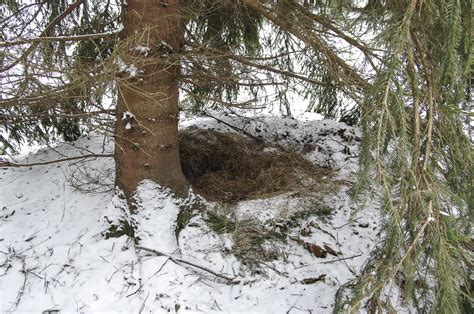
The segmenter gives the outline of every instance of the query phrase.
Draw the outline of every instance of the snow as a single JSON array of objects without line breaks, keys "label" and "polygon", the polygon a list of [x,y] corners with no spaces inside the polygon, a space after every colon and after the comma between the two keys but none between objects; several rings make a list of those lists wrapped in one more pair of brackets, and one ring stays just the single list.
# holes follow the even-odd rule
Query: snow
[{"label": "snow", "polygon": [[161,251],[167,254],[174,254],[179,250],[174,231],[177,225],[176,219],[180,210],[179,207],[180,201],[174,198],[170,191],[161,187],[152,181],[147,180],[142,181],[134,198],[137,205],[137,212],[131,215],[131,220],[137,231],[136,235],[140,240],[140,245],[152,248],[160,248]]},{"label": "snow", "polygon": [[136,76],[138,72],[138,71],[137,67],[133,64],[129,65],[127,69],[126,70],[129,74],[131,78],[136,77]]},{"label": "snow", "polygon": [[148,56],[149,53],[151,49],[147,46],[142,45],[138,45],[134,47],[133,46],[133,51],[134,50],[145,56],[145,57]]},{"label": "snow", "polygon": [[124,111],[126,112],[123,112],[122,120],[126,120],[133,119],[135,117],[134,114],[128,111]]},{"label": "snow", "polygon": [[[317,165],[336,169],[334,179],[345,182],[319,194],[303,195],[290,192],[268,198],[243,201],[234,208],[236,217],[257,222],[263,227],[286,221],[293,215],[313,207],[331,208],[330,216],[310,215],[287,233],[292,237],[286,242],[271,242],[262,244],[280,253],[280,258],[262,263],[259,272],[252,271],[231,253],[236,244],[229,233],[218,234],[212,231],[201,215],[193,217],[176,242],[173,231],[180,206],[191,203],[200,197],[190,191],[186,200],[178,200],[167,190],[150,181],[143,181],[135,196],[139,210],[130,214],[119,192],[82,193],[69,184],[68,176],[76,166],[91,169],[114,168],[113,161],[109,159],[97,159],[79,164],[73,162],[25,168],[0,168],[0,307],[1,311],[36,312],[58,309],[62,312],[112,312],[166,311],[187,312],[191,311],[274,312],[298,312],[331,313],[334,306],[334,296],[339,287],[358,275],[380,237],[378,226],[380,219],[377,200],[369,200],[364,209],[354,212],[358,207],[349,196],[351,184],[355,179],[360,131],[344,124],[326,120],[280,118],[268,115],[248,119],[222,114],[219,119],[243,129],[251,134],[300,151],[306,158]],[[54,150],[41,149],[28,156],[23,162],[34,162],[54,159],[60,155],[77,156],[84,149],[99,153],[112,150],[113,142],[103,148],[103,137],[91,136],[82,138],[73,145],[60,143]],[[140,246],[166,253],[162,256],[140,249],[126,236],[105,239],[105,233],[111,224],[119,224],[126,221],[137,227]],[[230,132],[236,131],[211,118],[184,118],[181,127],[198,127]],[[342,255],[317,258],[293,238],[320,246],[327,245]],[[181,259],[235,279],[232,284],[196,267],[173,261],[173,257]],[[302,280],[326,275],[324,279],[311,284],[304,284]],[[302,228],[310,229],[311,233],[304,236],[299,233]],[[103,176],[105,181],[112,182],[113,178]]]},{"label": "snow", "polygon": [[139,72],[140,72],[137,67],[133,64],[128,65],[119,57],[117,57],[116,60],[116,64],[118,67],[118,72],[127,72],[131,78],[132,78],[136,77]]},{"label": "snow", "polygon": [[161,40],[159,44],[157,45],[158,47],[159,48],[164,50],[166,52],[163,55],[169,54],[173,52],[173,50],[172,46],[165,42],[166,41]]}]

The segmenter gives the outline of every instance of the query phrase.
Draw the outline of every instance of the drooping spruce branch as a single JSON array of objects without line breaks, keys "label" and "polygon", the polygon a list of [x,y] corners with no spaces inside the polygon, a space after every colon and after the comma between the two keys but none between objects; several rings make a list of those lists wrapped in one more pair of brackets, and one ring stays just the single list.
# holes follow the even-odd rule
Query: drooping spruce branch
[{"label": "drooping spruce branch", "polygon": [[[472,266],[472,251],[467,250],[464,244],[470,241],[472,214],[471,178],[472,164],[472,144],[463,129],[463,114],[460,107],[468,100],[463,92],[467,87],[472,55],[472,16],[472,4],[468,1],[432,1],[428,2],[413,0],[405,3],[389,2],[372,10],[385,10],[391,18],[385,24],[380,36],[389,49],[384,58],[383,74],[379,75],[374,89],[367,95],[363,120],[364,139],[361,162],[361,184],[372,185],[374,180],[367,180],[372,173],[376,173],[376,182],[381,183],[384,202],[383,207],[386,220],[384,226],[385,238],[355,286],[356,296],[349,304],[352,312],[364,305],[371,312],[394,310],[392,296],[401,293],[406,304],[416,307],[421,311],[431,310],[442,313],[459,313],[472,302],[469,279]],[[451,34],[448,40],[445,34]]]}]

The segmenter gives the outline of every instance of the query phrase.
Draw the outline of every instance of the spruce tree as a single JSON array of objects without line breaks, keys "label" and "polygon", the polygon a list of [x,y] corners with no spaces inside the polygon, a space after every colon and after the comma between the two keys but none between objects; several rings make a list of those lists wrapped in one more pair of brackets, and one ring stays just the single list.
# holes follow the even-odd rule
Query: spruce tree
[{"label": "spruce tree", "polygon": [[[394,309],[385,293],[392,283],[403,281],[404,300],[421,311],[460,312],[473,301],[470,290],[472,197],[472,144],[466,129],[470,117],[472,58],[472,2],[468,0],[442,0],[354,1],[294,0],[270,1],[244,0],[97,1],[63,1],[47,0],[42,2],[2,1],[0,69],[1,81],[0,120],[8,137],[0,135],[5,149],[27,141],[54,141],[59,136],[72,141],[86,128],[110,132],[116,137],[117,184],[130,196],[141,179],[151,179],[181,194],[188,187],[179,167],[177,148],[177,119],[179,110],[201,111],[222,106],[248,108],[272,100],[266,93],[271,86],[282,105],[288,107],[286,93],[291,92],[318,99],[314,111],[361,126],[364,134],[360,166],[359,194],[382,193],[384,238],[360,279],[344,286],[356,293],[347,300],[342,288],[335,308],[353,311],[365,307],[372,312]],[[112,96],[117,106],[108,106],[102,101]],[[247,101],[237,101],[239,95],[248,95]],[[178,88],[183,101],[178,104]]]}]

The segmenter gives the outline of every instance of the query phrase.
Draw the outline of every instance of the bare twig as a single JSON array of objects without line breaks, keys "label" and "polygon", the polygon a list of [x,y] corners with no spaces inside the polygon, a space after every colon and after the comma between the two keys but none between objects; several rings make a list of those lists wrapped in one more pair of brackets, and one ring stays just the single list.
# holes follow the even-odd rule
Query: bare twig
[{"label": "bare twig", "polygon": [[332,238],[337,241],[337,239],[333,234],[326,230],[325,230],[318,225],[316,225],[315,228],[328,235]]},{"label": "bare twig", "polygon": [[243,129],[228,123],[206,112],[203,112],[203,115],[210,118],[214,119],[220,123],[221,123],[238,132],[240,132],[247,136],[248,137],[258,142],[261,141],[261,140],[250,133]]},{"label": "bare twig", "polygon": [[361,252],[360,254],[358,254],[351,256],[337,259],[329,261],[321,262],[321,264],[325,264],[334,263],[340,261],[342,261],[355,258],[359,257],[363,255]]},{"label": "bare twig", "polygon": [[0,167],[29,167],[34,166],[45,165],[62,162],[81,159],[96,158],[107,158],[114,157],[114,155],[112,154],[89,154],[87,155],[77,156],[58,159],[43,162],[29,163],[14,163],[7,161],[0,161]]},{"label": "bare twig", "polygon": [[138,314],[142,313],[145,307],[146,302],[148,299],[150,293],[149,291],[143,303],[140,308],[138,313],[140,313]]},{"label": "bare twig", "polygon": [[[51,21],[41,33],[38,37],[43,37],[49,33],[54,27],[58,23],[67,16],[84,2],[84,0],[78,0],[73,3],[65,10],[60,14],[52,21]],[[13,68],[28,56],[37,46],[39,42],[33,42],[20,57],[10,64],[5,67],[0,69],[0,72],[3,72]]]},{"label": "bare twig", "polygon": [[144,285],[142,283],[135,291],[127,295],[126,294],[126,298],[130,297],[136,294],[137,293],[142,289]]},{"label": "bare twig", "polygon": [[[344,263],[351,273],[355,276],[357,276],[355,270],[352,269],[349,265],[346,260],[343,260]],[[339,250],[339,252],[341,252],[343,258],[344,258],[344,254],[342,253],[342,249],[341,245],[339,241],[339,234],[337,231],[337,239],[336,239]]]},{"label": "bare twig", "polygon": [[92,34],[75,35],[69,36],[65,36],[43,37],[27,38],[23,38],[13,41],[0,41],[0,48],[20,45],[28,43],[47,42],[60,42],[75,41],[92,40],[100,38],[112,37],[117,35],[117,31],[113,32],[107,32]]},{"label": "bare twig", "polygon": [[141,246],[136,246],[136,248],[142,250],[156,254],[158,256],[166,256],[172,261],[179,264],[179,263],[188,265],[199,269],[207,272],[217,277],[225,280],[232,284],[237,283],[240,281],[235,281],[235,278],[231,278],[223,274],[219,273],[216,272],[210,269],[205,267],[188,261],[177,257],[172,256],[168,254],[152,249]]},{"label": "bare twig", "polygon": [[339,226],[335,226],[334,229],[339,229],[344,227],[354,222],[355,222],[361,218],[363,217],[356,217],[358,218],[351,219],[346,223],[343,224]]}]

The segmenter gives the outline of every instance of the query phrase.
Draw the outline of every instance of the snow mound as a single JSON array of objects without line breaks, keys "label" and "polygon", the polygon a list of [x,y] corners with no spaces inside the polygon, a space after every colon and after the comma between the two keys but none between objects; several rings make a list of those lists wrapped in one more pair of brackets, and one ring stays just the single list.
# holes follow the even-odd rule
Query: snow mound
[{"label": "snow mound", "polygon": [[[197,197],[192,192],[186,201],[177,200],[168,191],[149,181],[143,181],[135,197],[139,210],[133,214],[123,211],[123,200],[111,191],[103,193],[84,193],[68,184],[67,174],[78,165],[76,161],[26,168],[1,168],[0,173],[0,305],[2,311],[35,312],[58,309],[62,312],[91,312],[188,311],[285,312],[310,311],[318,313],[332,313],[335,293],[346,282],[357,277],[380,237],[378,225],[379,219],[377,200],[369,200],[364,210],[354,213],[356,206],[350,197],[350,183],[355,181],[360,131],[342,124],[326,120],[320,121],[263,116],[250,119],[228,115],[218,115],[218,120],[207,117],[182,121],[182,127],[211,129],[226,132],[237,132],[236,128],[249,134],[296,150],[315,165],[330,167],[336,172],[333,188],[320,193],[306,193],[290,192],[266,198],[243,201],[223,211],[231,224],[217,232],[206,216],[210,210],[222,211],[217,204],[207,204],[208,212],[199,212],[179,234],[179,252],[175,241],[176,215],[181,206],[195,202]],[[79,154],[84,151],[101,153],[111,150],[100,137],[83,137],[73,145],[60,143],[54,150],[44,149],[28,156],[21,162],[35,162]],[[122,220],[135,225],[140,246],[165,253],[161,255],[138,248],[132,239],[126,236],[104,238],[112,224],[120,225]],[[79,165],[91,173],[97,168],[113,167],[112,159],[95,159]],[[248,240],[269,254],[252,265],[246,264],[253,255],[247,249]],[[269,234],[285,235],[285,240],[259,236]],[[235,279],[231,285],[214,274],[219,274]],[[317,256],[318,247],[327,253]]]},{"label": "snow mound", "polygon": [[199,128],[227,132],[245,133],[252,137],[276,143],[284,147],[293,149],[301,154],[317,166],[340,170],[340,176],[347,176],[355,173],[357,169],[361,131],[344,123],[330,120],[314,120],[304,116],[300,119],[289,117],[280,117],[265,115],[250,118],[228,114],[216,113],[208,114],[212,117],[193,118],[182,122],[182,128]]}]

